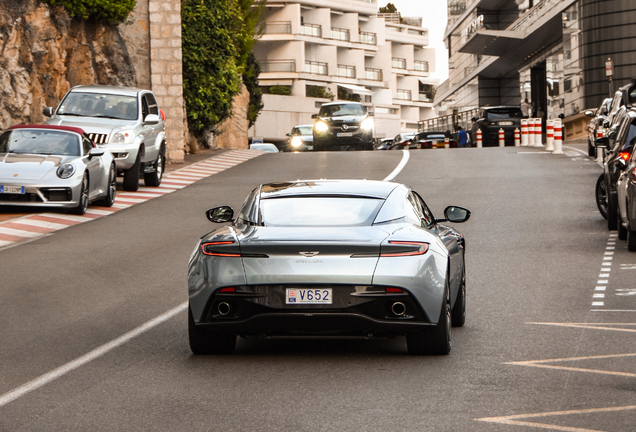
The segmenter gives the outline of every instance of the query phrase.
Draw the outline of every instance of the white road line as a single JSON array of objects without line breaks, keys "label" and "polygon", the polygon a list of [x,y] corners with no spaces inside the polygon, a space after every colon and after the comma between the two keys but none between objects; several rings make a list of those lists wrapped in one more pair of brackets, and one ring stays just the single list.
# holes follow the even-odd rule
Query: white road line
[{"label": "white road line", "polygon": [[394,179],[402,170],[406,165],[407,164],[410,157],[410,154],[408,150],[402,150],[403,152],[403,156],[401,161],[391,174],[384,179],[382,180],[385,181],[390,181]]},{"label": "white road line", "polygon": [[614,249],[616,233],[609,233],[608,241],[601,265],[601,271],[598,277],[595,289],[592,297],[593,299],[592,306],[599,307],[604,306],[604,301],[598,301],[605,298],[605,292],[609,283],[609,279],[611,272],[611,268],[614,252],[607,250],[612,250]]},{"label": "white road line", "polygon": [[563,146],[563,148],[566,148],[574,151],[584,155],[584,156],[589,157],[588,153],[584,151],[573,147],[567,146]]},{"label": "white road line", "polygon": [[0,407],[1,407],[22,396],[47,384],[98,358],[129,341],[177,315],[187,309],[187,301],[178,306],[113,340],[66,364],[0,396]]}]

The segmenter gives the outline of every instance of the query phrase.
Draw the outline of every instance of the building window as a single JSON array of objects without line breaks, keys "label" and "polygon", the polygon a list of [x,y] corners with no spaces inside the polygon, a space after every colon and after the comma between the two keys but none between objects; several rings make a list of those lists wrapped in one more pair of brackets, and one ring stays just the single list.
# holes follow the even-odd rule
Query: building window
[{"label": "building window", "polygon": [[264,28],[264,34],[291,34],[291,22],[287,21],[272,21],[270,22],[266,22]]},{"label": "building window", "polygon": [[328,64],[323,62],[322,62],[305,61],[305,67],[304,72],[313,74],[324,75],[328,75]]},{"label": "building window", "polygon": [[261,68],[261,72],[296,72],[295,60],[264,60],[259,62]]},{"label": "building window", "polygon": [[428,72],[429,70],[429,66],[427,61],[414,61],[414,69],[415,71]]},{"label": "building window", "polygon": [[406,69],[406,59],[400,58],[392,58],[392,68],[399,69]]},{"label": "building window", "polygon": [[383,81],[383,71],[380,69],[366,68],[365,71],[365,79],[375,81]]},{"label": "building window", "polygon": [[322,29],[320,25],[310,24],[302,24],[301,27],[301,34],[309,36],[320,37],[322,37]]},{"label": "building window", "polygon": [[344,41],[350,41],[350,32],[348,29],[336,28],[332,27],[331,30],[331,39],[335,40]]},{"label": "building window", "polygon": [[355,79],[356,77],[356,70],[354,66],[342,65],[338,65],[337,68],[337,76],[340,77],[347,78],[351,78]]}]

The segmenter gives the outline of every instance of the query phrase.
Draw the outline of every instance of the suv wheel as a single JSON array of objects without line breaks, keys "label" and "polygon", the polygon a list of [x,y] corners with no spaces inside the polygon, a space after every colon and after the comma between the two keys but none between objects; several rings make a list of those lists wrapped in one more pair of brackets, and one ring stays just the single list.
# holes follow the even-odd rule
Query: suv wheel
[{"label": "suv wheel", "polygon": [[126,191],[137,191],[139,187],[139,178],[140,172],[141,158],[141,154],[139,151],[135,162],[131,168],[125,171],[124,170],[123,189]]},{"label": "suv wheel", "polygon": [[144,174],[144,182],[146,186],[156,187],[160,185],[165,168],[165,151],[163,147],[162,147],[157,156],[157,158],[153,165],[153,172],[147,173]]}]

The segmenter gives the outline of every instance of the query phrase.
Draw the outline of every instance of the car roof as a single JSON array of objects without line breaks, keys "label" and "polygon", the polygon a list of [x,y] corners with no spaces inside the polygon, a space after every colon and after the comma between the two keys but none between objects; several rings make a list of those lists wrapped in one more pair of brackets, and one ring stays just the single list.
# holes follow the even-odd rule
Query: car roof
[{"label": "car roof", "polygon": [[142,90],[138,88],[121,86],[95,85],[79,85],[81,86],[76,86],[71,89],[71,92],[83,92],[88,93],[109,94],[116,95],[133,96],[137,96]]},{"label": "car roof", "polygon": [[57,130],[76,133],[82,135],[86,134],[83,129],[76,127],[65,126],[49,125],[16,125],[8,128],[7,130],[24,129],[40,129]]},{"label": "car roof", "polygon": [[400,185],[397,183],[367,180],[326,180],[302,180],[263,184],[260,188],[262,199],[275,198],[289,196],[331,195],[354,196],[382,198],[386,198],[394,189]]},{"label": "car roof", "polygon": [[353,101],[340,101],[336,102],[332,102],[321,105],[321,107],[324,106],[340,105],[353,104],[362,105],[362,103]]}]

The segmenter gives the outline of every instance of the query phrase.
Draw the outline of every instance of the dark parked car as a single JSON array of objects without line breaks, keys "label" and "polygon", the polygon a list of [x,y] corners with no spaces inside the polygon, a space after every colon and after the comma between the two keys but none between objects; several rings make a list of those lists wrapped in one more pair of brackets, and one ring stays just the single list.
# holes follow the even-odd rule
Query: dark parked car
[{"label": "dark parked car", "polygon": [[514,106],[498,106],[496,107],[485,107],[480,109],[479,118],[472,118],[472,125],[470,133],[470,138],[473,143],[477,142],[476,130],[481,129],[482,133],[482,142],[484,147],[489,146],[497,146],[499,129],[504,129],[505,141],[506,145],[514,146],[514,132],[517,128],[521,131],[521,120],[523,116],[520,107]]},{"label": "dark parked car", "polygon": [[623,163],[620,159],[618,164],[625,165],[617,183],[618,219],[618,235],[620,239],[627,239],[628,251],[636,251],[636,151],[632,151],[630,158]]},{"label": "dark parked car", "polygon": [[310,125],[298,125],[293,127],[291,132],[287,134],[288,139],[287,142],[287,151],[308,151],[313,150],[313,125],[309,124]]},{"label": "dark parked car", "polygon": [[[425,149],[445,146],[445,138],[448,136],[443,132],[419,132],[414,138],[410,147],[411,148]],[[452,138],[449,138],[449,144],[452,149],[458,147],[458,144],[456,140]]]},{"label": "dark parked car", "polygon": [[375,148],[377,150],[389,150],[391,147],[393,142],[393,138],[384,138],[379,141],[379,142]]},{"label": "dark parked car", "polygon": [[398,150],[404,149],[408,148],[416,134],[414,133],[400,133],[395,136],[393,140],[393,144],[391,149]]},{"label": "dark parked car", "polygon": [[373,113],[367,111],[362,104],[355,102],[336,102],[322,105],[318,114],[311,115],[315,120],[313,127],[313,136],[314,150],[356,149],[361,150],[372,150],[374,141],[374,126]]},{"label": "dark parked car", "polygon": [[610,110],[612,98],[606,98],[595,112],[591,110],[585,111],[586,116],[592,117],[588,126],[588,155],[591,157],[596,157],[596,140],[602,137],[604,130],[603,123]]},{"label": "dark parked car", "polygon": [[597,147],[602,147],[607,149],[603,172],[597,181],[596,190],[596,199],[599,210],[603,216],[607,218],[609,230],[616,230],[618,226],[618,207],[617,182],[626,166],[626,162],[630,159],[636,140],[636,110],[630,109],[624,110],[625,114],[620,122],[604,137],[597,140]]}]

